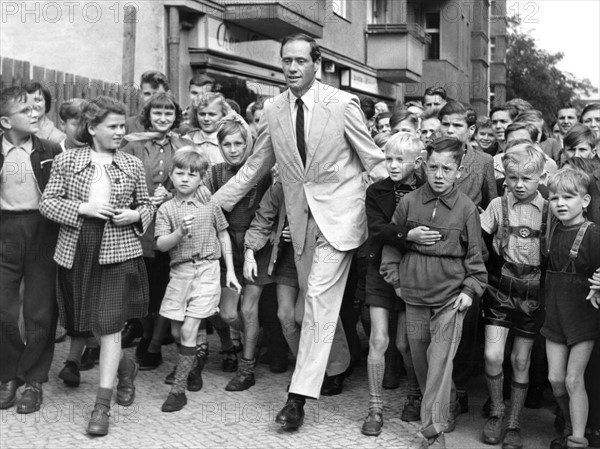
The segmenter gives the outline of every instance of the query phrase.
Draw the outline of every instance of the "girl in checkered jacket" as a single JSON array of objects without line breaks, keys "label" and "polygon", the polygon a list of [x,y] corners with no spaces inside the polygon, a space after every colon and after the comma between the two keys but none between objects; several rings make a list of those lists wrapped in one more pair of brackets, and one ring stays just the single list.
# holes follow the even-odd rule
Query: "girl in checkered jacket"
[{"label": "girl in checkered jacket", "polygon": [[134,379],[138,370],[136,362],[122,354],[120,337],[125,320],[144,317],[148,304],[148,282],[142,255],[142,249],[138,236],[143,235],[152,219],[155,209],[148,195],[143,164],[139,159],[118,150],[125,131],[125,105],[110,98],[101,96],[89,102],[83,109],[78,141],[87,143],[86,147],[64,152],[56,158],[40,207],[41,214],[61,225],[54,258],[58,265],[57,292],[61,321],[71,336],[99,336],[101,346],[99,387],[87,432],[93,435],[106,435],[108,431],[111,401],[115,377],[119,380],[117,387],[117,404],[124,406],[132,405],[135,395]]}]

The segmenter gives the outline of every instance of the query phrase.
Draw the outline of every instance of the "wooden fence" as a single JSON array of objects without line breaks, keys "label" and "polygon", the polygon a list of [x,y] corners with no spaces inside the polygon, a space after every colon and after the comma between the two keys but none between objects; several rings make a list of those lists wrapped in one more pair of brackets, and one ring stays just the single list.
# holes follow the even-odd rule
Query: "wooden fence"
[{"label": "wooden fence", "polygon": [[123,102],[127,107],[129,115],[137,114],[140,108],[139,91],[137,85],[125,85],[118,83],[111,83],[96,79],[89,78],[33,65],[28,61],[24,61],[0,57],[0,81],[2,88],[17,85],[21,85],[29,81],[36,81],[49,90],[52,96],[52,106],[47,115],[53,122],[58,123],[58,110],[61,104],[74,98],[81,98],[92,99],[101,95],[105,95]]}]

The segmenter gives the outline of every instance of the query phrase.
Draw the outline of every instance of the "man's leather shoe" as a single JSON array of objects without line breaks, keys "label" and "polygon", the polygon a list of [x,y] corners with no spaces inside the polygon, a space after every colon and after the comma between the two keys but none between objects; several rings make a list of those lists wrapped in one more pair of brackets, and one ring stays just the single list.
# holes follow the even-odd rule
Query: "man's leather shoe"
[{"label": "man's leather shoe", "polygon": [[130,406],[134,402],[135,396],[135,389],[134,380],[138,372],[138,366],[133,360],[124,358],[121,363],[129,363],[130,365],[125,373],[118,375],[117,394],[117,404],[124,406]]},{"label": "man's leather shoe", "polygon": [[33,413],[39,410],[43,399],[42,387],[41,383],[34,381],[30,381],[26,383],[25,389],[21,397],[17,403],[17,413],[22,414],[26,414]]},{"label": "man's leather shoe", "polygon": [[11,407],[15,403],[16,393],[19,387],[23,383],[16,379],[12,379],[12,380],[0,383],[0,409],[6,409]]},{"label": "man's leather shoe", "polygon": [[321,394],[325,396],[331,396],[341,394],[343,387],[343,382],[345,377],[344,373],[338,375],[332,376],[326,376],[321,389]]},{"label": "man's leather shoe", "polygon": [[100,436],[104,436],[108,434],[110,412],[104,407],[96,404],[91,414],[90,420],[88,424],[87,433],[91,435]]},{"label": "man's leather shoe", "polygon": [[302,426],[304,418],[304,403],[297,399],[288,399],[285,406],[283,408],[276,416],[276,422],[282,426],[284,430],[295,430]]}]

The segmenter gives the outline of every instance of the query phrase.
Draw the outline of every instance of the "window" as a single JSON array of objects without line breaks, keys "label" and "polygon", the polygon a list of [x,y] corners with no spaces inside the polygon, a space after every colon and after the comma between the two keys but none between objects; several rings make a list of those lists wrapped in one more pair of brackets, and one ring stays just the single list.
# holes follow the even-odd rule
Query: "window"
[{"label": "window", "polygon": [[427,44],[426,53],[427,59],[440,59],[440,15],[439,11],[434,13],[425,13],[425,30],[431,37],[431,43]]},{"label": "window", "polygon": [[338,15],[342,17],[347,18],[347,0],[331,0],[331,7],[333,12]]},{"label": "window", "polygon": [[491,37],[490,40],[490,61],[493,62],[495,61],[496,51],[496,39],[495,37]]}]

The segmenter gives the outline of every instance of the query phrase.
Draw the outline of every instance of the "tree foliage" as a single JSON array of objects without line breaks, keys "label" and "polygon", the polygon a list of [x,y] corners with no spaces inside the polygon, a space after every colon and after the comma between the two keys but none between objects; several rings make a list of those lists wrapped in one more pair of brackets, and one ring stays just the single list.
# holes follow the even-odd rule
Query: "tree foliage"
[{"label": "tree foliage", "polygon": [[548,124],[555,120],[559,107],[567,102],[582,105],[582,96],[589,96],[599,91],[589,79],[579,79],[569,72],[559,70],[556,66],[564,57],[563,52],[553,53],[538,48],[533,37],[521,28],[519,16],[509,18],[508,25],[507,41],[508,45],[506,58],[507,70],[507,100],[515,98],[521,98],[528,101],[543,113],[545,119]]}]

